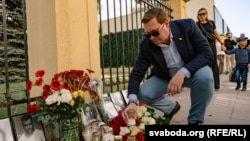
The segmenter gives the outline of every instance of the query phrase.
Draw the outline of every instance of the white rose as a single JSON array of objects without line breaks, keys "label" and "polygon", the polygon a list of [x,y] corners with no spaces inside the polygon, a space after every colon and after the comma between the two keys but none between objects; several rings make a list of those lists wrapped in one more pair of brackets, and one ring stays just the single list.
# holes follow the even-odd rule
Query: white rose
[{"label": "white rose", "polygon": [[156,122],[154,118],[150,117],[148,119],[148,124],[151,125],[152,125],[156,124]]},{"label": "white rose", "polygon": [[137,117],[140,118],[144,115],[143,114],[142,111],[137,111]]},{"label": "white rose", "polygon": [[72,100],[72,96],[69,90],[65,89],[63,89],[60,91],[61,95],[61,102],[64,103],[68,103]]},{"label": "white rose", "polygon": [[143,106],[140,106],[140,110],[144,113],[147,111],[147,107]]},{"label": "white rose", "polygon": [[153,117],[155,118],[159,118],[161,117],[157,114],[154,114]]},{"label": "white rose", "polygon": [[145,111],[145,116],[148,116],[148,118],[151,114],[152,113],[146,112]]},{"label": "white rose", "polygon": [[132,126],[136,124],[136,123],[135,119],[130,118],[129,120],[128,118],[128,124],[127,122],[128,126]]},{"label": "white rose", "polygon": [[120,131],[119,135],[121,135],[122,136],[127,134],[131,132],[130,131],[128,127],[120,127]]},{"label": "white rose", "polygon": [[47,97],[45,100],[46,104],[49,105],[56,103],[58,101],[59,93],[57,90],[56,92],[55,92]]},{"label": "white rose", "polygon": [[139,127],[141,130],[145,130],[145,124],[144,123],[140,123]]},{"label": "white rose", "polygon": [[141,122],[147,123],[148,119],[148,117],[144,116],[141,118]]}]

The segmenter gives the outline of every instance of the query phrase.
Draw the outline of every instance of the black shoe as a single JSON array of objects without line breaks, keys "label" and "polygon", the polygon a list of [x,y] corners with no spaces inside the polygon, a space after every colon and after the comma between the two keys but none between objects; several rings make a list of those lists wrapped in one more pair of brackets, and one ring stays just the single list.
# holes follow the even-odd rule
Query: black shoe
[{"label": "black shoe", "polygon": [[216,88],[213,90],[218,91],[220,90],[220,88]]},{"label": "black shoe", "polygon": [[169,115],[165,115],[165,117],[168,117],[170,121],[172,119],[175,114],[179,111],[181,107],[179,103],[176,101],[176,104],[174,108],[170,114]]},{"label": "black shoe", "polygon": [[197,121],[193,123],[188,123],[188,125],[202,125],[203,122],[199,121]]},{"label": "black shoe", "polygon": [[239,90],[240,86],[238,86],[234,89],[236,90]]},{"label": "black shoe", "polygon": [[244,87],[240,90],[242,91],[246,91],[246,88]]}]

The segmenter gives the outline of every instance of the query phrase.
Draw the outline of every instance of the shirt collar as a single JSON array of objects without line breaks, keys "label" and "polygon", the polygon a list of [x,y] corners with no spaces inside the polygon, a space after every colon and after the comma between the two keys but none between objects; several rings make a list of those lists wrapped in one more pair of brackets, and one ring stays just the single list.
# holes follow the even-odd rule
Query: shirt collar
[{"label": "shirt collar", "polygon": [[[171,30],[170,31],[170,44],[173,40],[173,36]],[[170,46],[162,43],[160,44],[158,44],[158,46],[163,47],[168,47]]]}]

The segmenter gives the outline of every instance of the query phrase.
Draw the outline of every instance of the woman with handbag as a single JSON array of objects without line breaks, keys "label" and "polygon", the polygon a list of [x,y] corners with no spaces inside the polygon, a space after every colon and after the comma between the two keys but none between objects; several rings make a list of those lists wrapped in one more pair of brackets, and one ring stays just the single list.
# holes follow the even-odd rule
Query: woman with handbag
[{"label": "woman with handbag", "polygon": [[219,34],[216,28],[214,21],[208,19],[208,13],[206,8],[200,8],[197,13],[197,20],[198,18],[197,24],[199,28],[200,28],[202,32],[207,38],[209,42],[211,48],[213,52],[214,60],[213,58],[212,64],[211,66],[213,71],[214,81],[215,86],[214,87],[217,92],[220,88],[220,84],[219,71],[217,60],[217,51],[215,43],[216,39],[221,43],[221,46],[224,46],[224,44],[221,39]]}]

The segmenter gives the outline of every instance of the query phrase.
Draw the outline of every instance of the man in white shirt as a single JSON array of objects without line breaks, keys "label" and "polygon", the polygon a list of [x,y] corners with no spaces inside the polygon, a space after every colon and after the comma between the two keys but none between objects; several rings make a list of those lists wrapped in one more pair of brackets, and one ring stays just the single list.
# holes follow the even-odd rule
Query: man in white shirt
[{"label": "man in white shirt", "polygon": [[221,51],[221,43],[217,40],[216,39],[216,44],[217,54],[218,66],[219,70],[219,74],[222,74],[224,71],[224,57],[225,53],[222,49]]},{"label": "man in white shirt", "polygon": [[25,115],[21,117],[21,121],[24,131],[24,132],[18,139],[18,141],[45,141],[45,136],[43,131],[38,129],[35,129],[34,126],[33,121],[31,115],[27,114],[28,115]]}]

